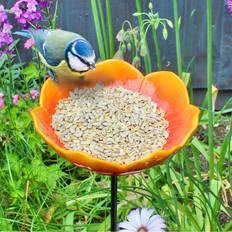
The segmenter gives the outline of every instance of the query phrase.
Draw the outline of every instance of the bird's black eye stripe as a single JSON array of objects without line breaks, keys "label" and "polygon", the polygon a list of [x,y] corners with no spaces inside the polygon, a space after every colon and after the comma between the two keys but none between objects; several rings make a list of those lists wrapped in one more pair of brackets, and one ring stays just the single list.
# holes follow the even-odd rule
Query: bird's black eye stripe
[{"label": "bird's black eye stripe", "polygon": [[84,59],[80,56],[76,54],[74,54],[71,50],[72,55],[73,55],[79,58],[81,62],[87,65],[88,66],[90,66],[90,63]]}]

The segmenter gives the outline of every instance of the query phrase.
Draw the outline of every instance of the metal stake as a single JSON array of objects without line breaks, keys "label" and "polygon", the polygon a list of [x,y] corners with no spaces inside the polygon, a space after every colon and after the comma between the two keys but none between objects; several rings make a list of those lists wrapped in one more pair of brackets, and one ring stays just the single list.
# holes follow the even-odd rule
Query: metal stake
[{"label": "metal stake", "polygon": [[111,230],[112,232],[116,232],[117,230],[117,176],[112,176],[111,179]]}]

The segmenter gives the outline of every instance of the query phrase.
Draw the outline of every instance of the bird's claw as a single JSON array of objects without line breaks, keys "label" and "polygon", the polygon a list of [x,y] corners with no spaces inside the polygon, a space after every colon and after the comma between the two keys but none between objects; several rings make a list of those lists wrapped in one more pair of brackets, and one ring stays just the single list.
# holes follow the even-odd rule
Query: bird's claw
[{"label": "bird's claw", "polygon": [[54,82],[59,83],[59,81],[56,75],[53,70],[49,69],[48,72],[48,74]]}]

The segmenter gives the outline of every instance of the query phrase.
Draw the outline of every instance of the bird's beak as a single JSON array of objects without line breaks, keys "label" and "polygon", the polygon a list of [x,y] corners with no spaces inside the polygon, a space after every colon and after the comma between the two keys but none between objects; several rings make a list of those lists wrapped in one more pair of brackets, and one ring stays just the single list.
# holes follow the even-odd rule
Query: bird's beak
[{"label": "bird's beak", "polygon": [[91,69],[89,70],[95,70],[96,68],[95,64],[91,64],[89,68]]}]

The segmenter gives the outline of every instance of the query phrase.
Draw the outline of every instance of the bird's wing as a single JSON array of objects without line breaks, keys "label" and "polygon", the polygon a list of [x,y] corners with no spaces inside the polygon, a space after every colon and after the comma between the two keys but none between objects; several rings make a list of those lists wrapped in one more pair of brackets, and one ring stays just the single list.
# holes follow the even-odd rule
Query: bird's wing
[{"label": "bird's wing", "polygon": [[50,30],[48,34],[47,38],[44,45],[44,55],[46,60],[49,64],[54,66],[58,65],[61,61],[65,59],[65,50],[69,43],[74,40],[79,38],[83,38],[81,36],[75,33],[70,32],[57,29],[55,30]]}]

